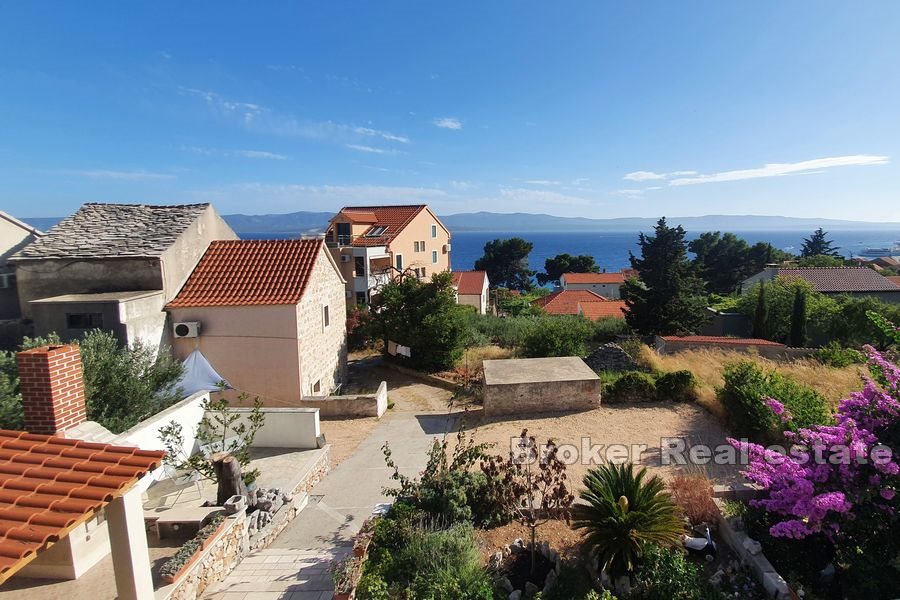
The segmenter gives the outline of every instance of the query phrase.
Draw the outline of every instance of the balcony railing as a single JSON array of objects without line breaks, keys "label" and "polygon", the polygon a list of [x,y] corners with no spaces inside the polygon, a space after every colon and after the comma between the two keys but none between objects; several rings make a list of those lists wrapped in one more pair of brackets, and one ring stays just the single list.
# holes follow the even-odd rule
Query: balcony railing
[{"label": "balcony railing", "polygon": [[[376,246],[385,246],[389,241],[389,236],[377,236],[377,237],[357,235],[336,235],[332,232],[328,232],[325,237],[327,247],[338,247],[355,245]],[[361,242],[358,244],[354,243]]]}]

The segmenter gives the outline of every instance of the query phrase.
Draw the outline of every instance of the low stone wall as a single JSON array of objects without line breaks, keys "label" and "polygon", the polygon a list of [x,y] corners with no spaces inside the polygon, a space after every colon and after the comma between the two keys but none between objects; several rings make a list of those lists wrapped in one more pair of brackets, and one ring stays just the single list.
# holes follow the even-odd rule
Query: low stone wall
[{"label": "low stone wall", "polygon": [[387,409],[388,401],[387,383],[382,380],[375,394],[344,395],[323,397],[304,397],[296,405],[300,407],[313,408],[319,409],[320,417],[327,418],[356,417],[381,417]]},{"label": "low stone wall", "polygon": [[780,345],[761,345],[707,342],[657,341],[656,350],[661,354],[672,354],[683,351],[692,350],[714,349],[739,352],[754,353],[765,358],[778,361],[793,360],[806,357],[816,352],[816,348],[797,348]]},{"label": "low stone wall", "polygon": [[734,552],[739,558],[741,562],[749,567],[765,589],[769,597],[775,600],[788,600],[794,596],[787,583],[763,554],[759,542],[749,537],[742,529],[742,522],[738,528],[735,522],[724,516],[723,511],[724,505],[721,499],[714,500],[719,510],[718,527],[718,532],[722,539]]},{"label": "low stone wall", "polygon": [[381,366],[394,370],[401,373],[421,380],[429,384],[454,392],[459,391],[463,386],[451,380],[421,372],[404,366],[390,360],[382,360]]},{"label": "low stone wall", "polygon": [[245,512],[242,511],[225,519],[225,526],[214,542],[202,552],[200,557],[189,570],[176,583],[159,588],[155,593],[156,600],[193,600],[200,597],[207,588],[225,578],[249,551],[250,547],[248,531],[248,520]]},{"label": "low stone wall", "polygon": [[600,408],[601,382],[597,380],[567,381],[556,381],[540,383],[493,384],[483,386],[483,403],[485,416],[492,416],[528,413],[582,411]]},{"label": "low stone wall", "polygon": [[626,371],[639,371],[646,370],[616,343],[606,343],[595,350],[583,360],[591,369],[598,372],[603,371],[613,371],[617,372]]}]

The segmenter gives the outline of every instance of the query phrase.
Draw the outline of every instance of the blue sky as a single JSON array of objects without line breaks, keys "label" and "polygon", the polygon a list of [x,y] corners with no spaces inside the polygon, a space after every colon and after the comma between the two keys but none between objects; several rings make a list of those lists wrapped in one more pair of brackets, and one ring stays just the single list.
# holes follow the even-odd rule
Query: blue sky
[{"label": "blue sky", "polygon": [[335,209],[344,204],[428,202],[441,214],[482,210],[602,217],[760,213],[900,222],[900,2],[393,2],[261,3],[257,2],[47,3],[7,3],[0,11],[0,208],[21,217],[65,215],[87,201],[173,203],[211,201],[221,213],[272,213]]}]

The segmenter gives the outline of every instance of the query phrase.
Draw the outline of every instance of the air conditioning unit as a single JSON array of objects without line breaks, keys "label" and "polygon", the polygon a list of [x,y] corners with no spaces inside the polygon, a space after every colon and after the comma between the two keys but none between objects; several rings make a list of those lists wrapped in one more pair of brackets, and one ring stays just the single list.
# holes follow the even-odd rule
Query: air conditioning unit
[{"label": "air conditioning unit", "polygon": [[351,256],[347,254],[342,254],[341,257],[341,262],[351,262]]},{"label": "air conditioning unit", "polygon": [[449,243],[444,245],[443,246],[443,253],[446,254],[450,252],[451,250],[451,244]]},{"label": "air conditioning unit", "polygon": [[175,322],[173,328],[173,333],[175,338],[197,338],[200,334],[200,329],[201,325],[200,322]]}]

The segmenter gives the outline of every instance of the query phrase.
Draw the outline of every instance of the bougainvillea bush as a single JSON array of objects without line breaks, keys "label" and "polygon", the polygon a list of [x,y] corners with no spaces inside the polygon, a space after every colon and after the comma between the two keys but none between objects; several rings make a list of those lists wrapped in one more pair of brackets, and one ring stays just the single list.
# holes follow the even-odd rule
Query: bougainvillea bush
[{"label": "bougainvillea bush", "polygon": [[765,403],[785,425],[784,436],[791,447],[780,449],[734,440],[728,441],[749,455],[749,466],[744,473],[748,479],[762,487],[767,494],[751,503],[767,512],[772,524],[768,532],[774,537],[797,540],[820,537],[832,545],[839,582],[847,598],[893,598],[900,589],[900,524],[897,491],[900,486],[900,391],[900,368],[869,345],[864,348],[873,378],[866,380],[863,389],[840,402],[833,425],[819,425],[802,428],[790,428],[791,415],[778,400],[769,399]]}]

